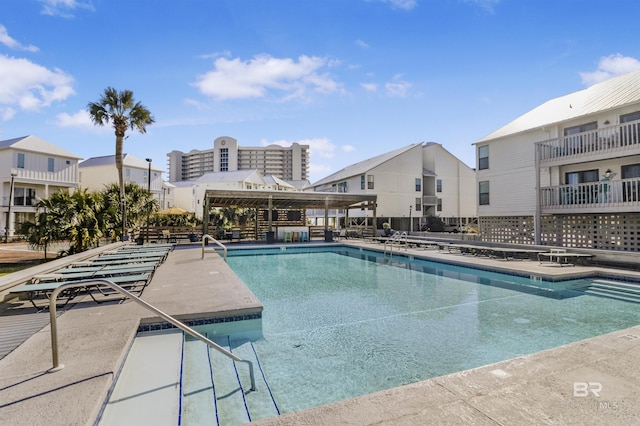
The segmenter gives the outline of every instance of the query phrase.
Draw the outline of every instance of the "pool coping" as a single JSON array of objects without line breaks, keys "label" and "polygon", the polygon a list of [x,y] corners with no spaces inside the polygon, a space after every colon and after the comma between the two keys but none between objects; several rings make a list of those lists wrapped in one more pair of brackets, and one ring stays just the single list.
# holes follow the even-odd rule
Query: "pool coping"
[{"label": "pool coping", "polygon": [[[640,346],[640,325],[631,328],[491,365],[477,368],[258,422],[258,424],[307,424],[442,423],[467,424],[472,421],[481,424],[548,423],[578,424],[640,419],[640,407],[634,402],[640,399],[640,374],[636,368]],[[34,335],[0,361],[0,418],[10,419],[14,425],[47,423],[90,424],[94,422],[140,324],[157,322],[133,303],[95,305],[81,302],[61,315],[58,322],[61,359],[67,367],[58,373],[46,374],[51,362],[49,325]],[[213,250],[207,250],[204,262],[200,258],[200,247],[172,251],[165,265],[161,266],[142,298],[185,321],[261,313],[262,305]],[[465,266],[483,264],[500,272],[505,268],[522,272],[534,271],[559,278],[584,274],[604,273],[621,274],[637,278],[640,274],[597,267],[556,268],[540,266],[538,262],[495,260],[408,248],[409,255],[433,260],[442,259]],[[602,383],[602,398],[574,396],[574,383]],[[373,249],[375,245],[362,241],[346,241],[343,245]],[[601,403],[617,403],[617,408],[590,409]]]}]

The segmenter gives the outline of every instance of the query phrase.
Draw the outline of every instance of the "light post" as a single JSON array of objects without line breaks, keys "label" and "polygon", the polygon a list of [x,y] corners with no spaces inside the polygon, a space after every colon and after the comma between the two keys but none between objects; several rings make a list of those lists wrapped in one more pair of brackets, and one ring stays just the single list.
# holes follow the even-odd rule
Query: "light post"
[{"label": "light post", "polygon": [[9,196],[9,201],[8,205],[6,222],[5,233],[5,244],[8,243],[9,225],[11,210],[14,186],[14,179],[17,174],[14,170],[11,173],[10,187]]},{"label": "light post", "polygon": [[412,230],[412,205],[410,205],[409,208],[409,231],[411,234]]},{"label": "light post", "polygon": [[[153,159],[149,158],[144,159],[148,162],[148,179],[147,184],[148,184],[147,188],[149,193],[149,201],[151,201],[151,192],[150,188],[151,182],[151,166],[152,160]],[[146,232],[146,239],[148,243],[149,241],[149,231],[150,211],[150,207],[148,207],[147,210]]]}]

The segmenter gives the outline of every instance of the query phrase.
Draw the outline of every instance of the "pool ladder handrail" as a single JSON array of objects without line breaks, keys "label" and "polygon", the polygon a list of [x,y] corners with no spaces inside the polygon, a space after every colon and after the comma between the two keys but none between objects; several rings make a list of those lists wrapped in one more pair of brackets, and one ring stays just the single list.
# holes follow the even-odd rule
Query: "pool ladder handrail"
[{"label": "pool ladder handrail", "polygon": [[211,239],[214,243],[223,248],[224,252],[224,260],[226,263],[227,259],[227,247],[219,241],[214,238],[208,234],[206,234],[202,236],[202,250],[201,259],[204,259],[205,245],[205,238],[207,238]]},{"label": "pool ladder handrail", "polygon": [[398,243],[398,246],[402,241],[402,239],[404,239],[405,245],[405,250],[406,250],[408,235],[406,231],[404,231],[401,233],[397,230],[390,238],[385,241],[384,246],[384,253],[386,256],[387,250],[387,244],[389,244],[389,252],[390,256],[392,256],[392,252],[393,246],[394,243]]},{"label": "pool ladder handrail", "polygon": [[65,282],[53,291],[49,303],[51,336],[53,367],[47,372],[54,372],[59,371],[65,367],[59,361],[57,331],[56,299],[61,291],[69,289],[84,287],[98,283],[102,285],[105,285],[118,292],[159,316],[187,334],[203,342],[212,348],[235,361],[248,364],[251,383],[250,391],[256,391],[255,379],[253,363],[251,361],[243,359],[222,347],[173,317],[167,314],[118,285],[107,279],[98,278],[94,279]]}]

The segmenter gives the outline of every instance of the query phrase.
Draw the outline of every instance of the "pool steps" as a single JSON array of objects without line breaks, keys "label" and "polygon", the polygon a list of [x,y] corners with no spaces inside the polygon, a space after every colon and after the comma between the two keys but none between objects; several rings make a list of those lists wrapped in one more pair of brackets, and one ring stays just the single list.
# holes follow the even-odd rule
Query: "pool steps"
[{"label": "pool steps", "polygon": [[170,424],[183,425],[196,424],[235,425],[278,415],[279,411],[270,391],[251,341],[246,340],[230,341],[228,336],[222,336],[212,339],[218,344],[245,359],[253,362],[256,367],[256,391],[250,391],[250,378],[247,369],[216,351],[211,349],[204,343],[188,336],[184,338],[184,333],[174,330],[140,335],[135,340],[100,421],[98,425],[119,425],[137,420],[134,424],[156,424],[167,423],[165,419],[173,419]]},{"label": "pool steps", "polygon": [[182,357],[183,339],[181,332],[157,332],[137,337],[132,346],[100,420],[99,425],[148,424],[166,424],[167,419],[173,419],[178,425],[180,393],[180,374]]},{"label": "pool steps", "polygon": [[635,303],[640,303],[640,286],[636,284],[617,282],[604,279],[594,279],[591,283],[573,287],[573,289],[595,296],[604,297]]}]

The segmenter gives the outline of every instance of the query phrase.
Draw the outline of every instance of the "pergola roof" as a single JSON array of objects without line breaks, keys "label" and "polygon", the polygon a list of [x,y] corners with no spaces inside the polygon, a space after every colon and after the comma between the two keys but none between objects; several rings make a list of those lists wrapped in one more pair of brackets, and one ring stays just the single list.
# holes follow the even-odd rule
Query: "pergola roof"
[{"label": "pergola roof", "polygon": [[364,194],[351,194],[327,192],[283,191],[239,190],[220,190],[210,189],[205,191],[205,204],[208,200],[210,207],[230,207],[255,208],[268,208],[271,200],[271,207],[277,209],[345,209],[351,206],[360,205],[367,205],[372,209],[376,204],[378,195]]}]

